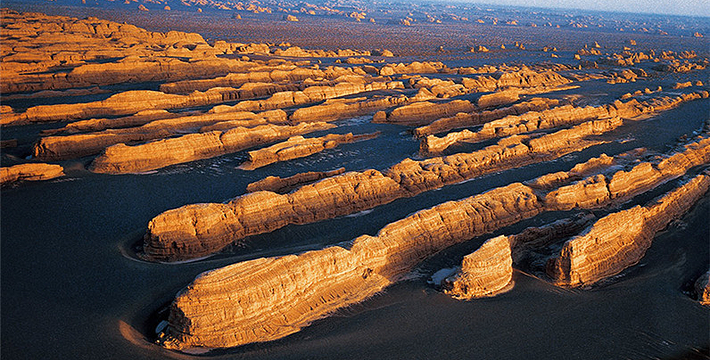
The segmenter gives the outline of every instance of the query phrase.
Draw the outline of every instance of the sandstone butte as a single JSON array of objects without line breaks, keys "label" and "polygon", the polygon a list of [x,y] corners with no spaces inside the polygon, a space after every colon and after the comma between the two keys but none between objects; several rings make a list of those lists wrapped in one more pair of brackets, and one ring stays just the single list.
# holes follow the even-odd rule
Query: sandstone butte
[{"label": "sandstone butte", "polygon": [[143,90],[127,91],[113,95],[107,99],[89,103],[46,105],[40,105],[29,108],[23,113],[12,113],[2,117],[0,125],[18,125],[35,122],[72,120],[73,119],[84,119],[99,116],[116,116],[134,114],[141,111],[161,109],[165,110],[217,104],[256,96],[273,94],[270,98],[263,100],[241,101],[237,105],[216,107],[215,111],[235,110],[252,111],[274,109],[310,103],[340,96],[355,94],[362,92],[401,87],[401,82],[369,81],[381,79],[372,79],[359,76],[346,76],[335,79],[333,83],[321,86],[309,86],[300,91],[281,91],[292,86],[267,84],[255,94],[256,89],[213,88],[203,92],[195,91],[188,95],[170,94],[155,91]]},{"label": "sandstone butte", "polygon": [[345,168],[339,168],[331,171],[299,173],[289,177],[282,178],[275,176],[268,176],[261,180],[248,184],[246,190],[247,192],[268,191],[281,194],[287,193],[296,188],[306,184],[312,183],[325,178],[342,174],[345,172]]},{"label": "sandstone butte", "polygon": [[59,177],[64,176],[63,168],[59,165],[40,163],[28,163],[5,167],[0,168],[0,184],[5,185],[17,181],[32,181],[47,180]]},{"label": "sandstone butte", "polygon": [[660,96],[641,102],[634,99],[624,102],[618,100],[611,104],[596,106],[577,107],[572,105],[566,105],[540,111],[532,111],[517,115],[511,115],[485,123],[479,131],[474,132],[467,130],[450,133],[441,138],[434,135],[429,135],[420,139],[420,154],[437,154],[443,152],[449,147],[459,142],[478,142],[497,137],[507,136],[537,130],[573,125],[589,120],[617,116],[628,119],[642,115],[670,109],[685,102],[708,97],[708,91],[699,91],[675,96]]},{"label": "sandstone butte", "polygon": [[[178,293],[170,308],[167,328],[158,341],[165,347],[173,349],[232,347],[254,342],[274,340],[290,334],[338,309],[366,299],[403,277],[425,258],[449,246],[496,230],[500,228],[557,208],[555,204],[549,207],[544,193],[520,183],[514,183],[460,200],[447,202],[416,213],[386,226],[375,236],[363,235],[349,242],[297,255],[249,260],[200,274],[192,283]],[[656,227],[681,213],[696,199],[704,193],[710,183],[709,175],[700,175],[649,207],[646,219]],[[700,161],[707,163],[710,159],[710,140],[706,137],[687,145],[671,156],[659,159],[658,169],[670,169],[668,174],[676,174]],[[633,183],[623,193],[626,200],[639,191]],[[588,164],[580,164],[581,168],[592,169],[600,167],[598,158]],[[622,266],[627,266],[623,259],[615,259]],[[564,176],[559,174],[555,178],[561,183]],[[548,178],[541,183],[550,183]]]},{"label": "sandstone butte", "polygon": [[476,251],[464,257],[462,264],[457,273],[445,279],[442,284],[444,292],[458,299],[469,299],[492,296],[509,286],[512,281],[513,272],[510,240],[505,236],[499,236],[488,240]]},{"label": "sandstone butte", "polygon": [[452,116],[458,113],[464,113],[476,111],[481,108],[506,104],[518,101],[521,93],[535,93],[553,90],[558,87],[570,83],[570,80],[552,71],[538,72],[528,69],[524,69],[519,71],[498,73],[487,75],[481,75],[475,78],[464,77],[462,81],[462,93],[494,92],[490,94],[485,94],[480,97],[476,105],[467,100],[455,100],[448,102],[441,102],[435,103],[426,101],[416,102],[396,108],[388,113],[382,112],[375,115],[372,121],[410,125],[426,125],[439,118]]},{"label": "sandstone butte", "polygon": [[695,293],[696,291],[698,301],[703,305],[710,305],[710,270],[701,276],[695,283]]},{"label": "sandstone butte", "polygon": [[232,242],[248,236],[275,230],[289,224],[303,224],[361,211],[404,197],[474,178],[494,171],[548,160],[601,143],[594,140],[584,140],[586,136],[607,132],[621,125],[621,118],[612,118],[584,123],[572,128],[534,138],[527,136],[517,136],[501,139],[498,143],[472,153],[462,153],[419,161],[406,159],[382,173],[376,170],[347,173],[304,186],[286,195],[264,192],[246,194],[223,204],[204,204],[188,205],[162,213],[150,221],[144,241],[143,252],[147,258],[159,261],[174,261],[206,256],[219,250]]},{"label": "sandstone butte", "polygon": [[547,273],[557,286],[580,286],[589,285],[616,274],[638,262],[649,248],[656,233],[664,228],[673,220],[682,215],[704,195],[710,186],[710,174],[706,171],[647,206],[640,206],[610,214],[600,219],[581,234],[565,242],[558,255],[548,260]]},{"label": "sandstone butte", "polygon": [[241,169],[248,170],[252,170],[277,162],[300,158],[309,156],[325,150],[334,148],[342,144],[366,140],[377,137],[379,133],[356,135],[349,133],[347,134],[330,134],[325,136],[312,138],[305,138],[299,135],[290,138],[284,142],[278,143],[268,147],[255,150],[248,152],[248,160],[240,166]]},{"label": "sandstone butte", "polygon": [[165,113],[159,112],[145,113],[130,117],[113,119],[96,119],[76,124],[68,129],[84,128],[99,128],[104,126],[108,123],[116,127],[133,124],[137,122],[150,121],[141,126],[106,130],[102,131],[61,136],[46,136],[39,139],[33,146],[33,157],[44,160],[63,160],[76,158],[99,153],[109,146],[121,143],[133,143],[165,138],[181,134],[185,132],[208,131],[240,127],[249,128],[270,124],[277,125],[285,125],[287,121],[287,114],[281,110],[272,110],[256,114],[252,112],[239,111],[215,113],[211,112],[194,114],[165,118]]},{"label": "sandstone butte", "polygon": [[112,174],[131,173],[142,172],[191,161],[210,158],[242,150],[259,145],[285,139],[294,135],[330,129],[336,126],[323,122],[303,123],[295,126],[285,125],[281,126],[269,124],[250,128],[239,127],[224,131],[219,130],[185,135],[180,137],[160,140],[136,146],[128,146],[124,144],[118,144],[106,148],[102,154],[93,160],[89,168],[92,172]]}]

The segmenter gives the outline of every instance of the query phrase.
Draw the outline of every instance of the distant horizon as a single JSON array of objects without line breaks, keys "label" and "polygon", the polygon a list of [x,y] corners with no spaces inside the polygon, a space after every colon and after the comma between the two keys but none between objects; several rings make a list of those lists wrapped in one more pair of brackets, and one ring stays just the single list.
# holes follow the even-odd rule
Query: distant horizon
[{"label": "distant horizon", "polygon": [[485,0],[481,1],[471,0],[450,0],[456,3],[464,4],[498,6],[515,6],[548,9],[593,11],[616,12],[634,14],[663,15],[682,16],[701,17],[710,18],[710,6],[707,6],[706,0],[682,0],[672,6],[663,0],[633,0],[622,2],[611,0],[597,0],[591,3],[574,0],[500,0],[496,3],[489,3]]}]

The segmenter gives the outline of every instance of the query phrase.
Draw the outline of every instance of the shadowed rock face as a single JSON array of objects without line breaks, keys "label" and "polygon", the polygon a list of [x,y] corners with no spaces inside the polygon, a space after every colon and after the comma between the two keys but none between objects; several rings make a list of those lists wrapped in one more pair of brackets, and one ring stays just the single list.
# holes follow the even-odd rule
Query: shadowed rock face
[{"label": "shadowed rock face", "polygon": [[513,273],[510,240],[505,236],[500,236],[486,241],[478,250],[464,257],[460,270],[456,274],[446,278],[442,284],[444,292],[458,299],[470,299],[494,295],[508,286],[512,280]]},{"label": "shadowed rock face", "polygon": [[62,166],[58,165],[39,163],[28,163],[7,167],[0,168],[0,185],[5,185],[17,181],[33,181],[46,180],[62,176],[64,176],[64,174]]},{"label": "shadowed rock face", "polygon": [[[602,133],[615,128],[622,123],[619,118],[586,123],[573,128],[535,138],[520,136],[503,139],[498,143],[473,153],[453,155],[419,161],[407,159],[393,166],[383,174],[375,170],[369,170],[362,173],[348,173],[296,190],[289,195],[288,206],[283,200],[263,201],[257,213],[255,208],[249,211],[236,207],[229,211],[223,210],[224,204],[190,205],[166,212],[151,220],[145,237],[143,250],[149,258],[161,261],[173,261],[205,256],[243,237],[274,230],[289,224],[302,224],[357,212],[390,202],[395,199],[420,193],[503,169],[551,159],[598,144],[598,141],[583,140],[585,136]],[[257,195],[248,194],[229,202],[236,205]],[[248,227],[243,224],[257,221],[267,223],[268,226]],[[310,210],[304,218],[294,209],[305,208]],[[357,189],[355,193],[343,198],[342,187],[348,188],[346,195]],[[266,193],[258,196],[280,199],[277,195]],[[210,220],[202,223],[202,219],[222,219],[218,224]],[[340,186],[331,186],[335,180]]]},{"label": "shadowed rock face", "polygon": [[[168,329],[162,340],[163,345],[169,348],[182,349],[196,346],[211,347],[226,347],[281,338],[343,306],[364,300],[403,276],[425,257],[453,244],[535,215],[540,212],[541,206],[530,188],[517,183],[456,202],[448,202],[420,212],[384,227],[376,236],[362,236],[356,239],[346,248],[337,246],[298,255],[252,260],[202,274],[189,286],[181,292],[171,306]],[[292,275],[282,276],[286,271]],[[223,309],[216,312],[209,309]]]},{"label": "shadowed rock face", "polygon": [[547,267],[547,273],[556,285],[565,286],[577,286],[588,285],[618,273],[639,261],[650,246],[655,234],[667,226],[671,221],[685,213],[710,188],[710,174],[701,174],[660,198],[657,202],[646,206],[636,206],[630,209],[610,214],[600,219],[582,234],[566,242],[558,255],[549,260]]}]

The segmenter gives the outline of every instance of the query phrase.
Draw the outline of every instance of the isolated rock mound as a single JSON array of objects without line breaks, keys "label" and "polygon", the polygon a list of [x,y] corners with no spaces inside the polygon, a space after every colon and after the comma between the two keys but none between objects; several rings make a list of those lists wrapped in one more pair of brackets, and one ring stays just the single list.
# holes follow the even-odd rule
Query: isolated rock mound
[{"label": "isolated rock mound", "polygon": [[510,285],[513,273],[510,241],[504,236],[500,236],[487,241],[476,251],[464,257],[460,270],[456,274],[446,278],[442,284],[444,292],[458,299],[469,299],[492,296]]}]

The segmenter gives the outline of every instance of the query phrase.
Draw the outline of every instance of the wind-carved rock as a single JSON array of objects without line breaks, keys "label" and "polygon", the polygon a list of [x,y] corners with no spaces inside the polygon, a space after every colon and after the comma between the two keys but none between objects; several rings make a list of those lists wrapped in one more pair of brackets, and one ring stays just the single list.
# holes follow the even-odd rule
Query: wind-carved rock
[{"label": "wind-carved rock", "polygon": [[[140,126],[61,136],[48,136],[40,138],[33,147],[33,155],[39,159],[46,160],[65,160],[99,153],[109,146],[122,143],[126,144],[166,138],[183,134],[187,132],[222,130],[227,130],[240,127],[245,128],[254,128],[258,126],[271,124],[276,125],[285,125],[287,121],[287,114],[281,110],[270,110],[258,114],[244,111],[214,113],[210,112],[170,117],[165,118],[161,112],[157,119]],[[64,127],[69,129],[102,127],[106,125],[119,127],[131,122],[140,122],[145,118],[136,116],[128,118],[90,120],[71,127]],[[146,115],[149,119],[153,117],[153,113]]]},{"label": "wind-carved rock", "polygon": [[666,227],[671,221],[685,213],[710,188],[710,174],[700,174],[681,186],[663,196],[655,202],[646,206],[640,206],[610,214],[602,218],[580,235],[566,242],[557,256],[549,259],[546,272],[557,286],[579,286],[590,285],[616,274],[637,263],[649,248],[656,233]]},{"label": "wind-carved rock", "polygon": [[511,115],[520,115],[532,111],[541,111],[558,106],[561,102],[555,99],[539,98],[538,97],[506,107],[486,111],[466,113],[459,113],[451,117],[447,117],[441,118],[427,125],[419,127],[414,130],[414,134],[418,137],[423,137],[459,128],[473,126],[482,124]]},{"label": "wind-carved rock", "polygon": [[312,183],[325,178],[342,174],[345,172],[345,168],[340,168],[331,171],[317,172],[312,172],[300,173],[286,178],[282,178],[274,176],[269,176],[261,180],[251,183],[247,185],[247,192],[268,191],[280,194],[284,194],[289,192],[294,189],[307,184]]},{"label": "wind-carved rock", "polygon": [[[246,91],[239,89],[218,87],[202,92],[196,91],[186,95],[173,94],[144,90],[133,90],[116,94],[104,100],[87,103],[47,105],[41,105],[28,108],[24,113],[12,113],[0,119],[1,125],[19,125],[35,122],[58,121],[89,118],[100,116],[116,116],[134,114],[141,111],[161,109],[165,110],[217,104],[254,97],[253,91]],[[300,91],[282,91],[292,85],[270,85],[264,95],[272,95],[266,100],[244,100],[233,106],[222,105],[214,108],[211,112],[242,111],[260,111],[277,109],[317,102],[341,96],[376,90],[393,89],[403,86],[401,82],[371,81],[361,76],[342,77],[336,84],[310,86]]]},{"label": "wind-carved rock", "polygon": [[[612,130],[621,124],[620,118],[594,121],[572,128],[534,138],[523,136],[516,136],[502,139],[498,143],[472,153],[453,155],[417,161],[406,159],[390,168],[383,174],[375,170],[368,170],[355,177],[352,173],[340,175],[297,190],[290,194],[289,206],[284,206],[281,201],[263,201],[257,215],[241,210],[222,210],[225,204],[191,205],[165,212],[150,221],[144,241],[143,251],[148,258],[160,261],[173,261],[206,256],[243,237],[273,230],[291,224],[301,224],[349,214],[387,203],[399,198],[418,194],[496,171],[552,159],[602,143],[596,140],[587,140],[583,137]],[[238,225],[252,220],[242,220],[253,216],[261,218],[269,227],[245,227]],[[343,200],[342,187],[372,190],[376,195],[358,192]],[[309,213],[304,218],[293,212],[292,208],[309,208],[318,218]],[[222,222],[218,224],[200,222],[201,218],[210,219],[221,218]],[[342,185],[332,186],[332,181],[340,181]],[[230,204],[242,203],[237,197]],[[257,195],[248,193],[243,198],[250,198]],[[357,204],[342,204],[341,200]],[[317,188],[317,196],[311,193]],[[268,221],[263,218],[268,213]]]},{"label": "wind-carved rock", "polygon": [[458,299],[470,299],[493,296],[508,287],[512,281],[513,272],[510,240],[505,236],[498,236],[487,241],[476,251],[464,257],[461,267],[455,274],[445,279],[442,284],[444,292]]},{"label": "wind-carved rock", "polygon": [[676,96],[666,96],[652,99],[638,103],[636,99],[625,102],[617,101],[611,104],[599,106],[576,107],[572,105],[565,105],[541,111],[532,111],[518,115],[512,115],[486,122],[479,131],[474,132],[467,130],[450,133],[443,137],[432,135],[420,138],[420,154],[437,154],[443,152],[449,147],[460,142],[466,142],[470,143],[483,141],[497,137],[502,137],[539,130],[574,125],[590,120],[617,116],[627,119],[632,119],[641,115],[666,110],[685,102],[708,97],[707,90],[692,93]]},{"label": "wind-carved rock", "polygon": [[142,145],[130,146],[123,144],[114,145],[109,147],[91,163],[90,170],[99,173],[117,174],[142,172],[191,161],[210,158],[242,150],[259,145],[284,139],[294,135],[329,129],[335,126],[322,122],[315,123],[303,123],[295,126],[263,125],[252,128],[235,128],[225,131],[214,131],[184,135],[184,136],[151,142]]},{"label": "wind-carved rock", "polygon": [[4,185],[18,181],[36,181],[47,180],[59,177],[64,176],[63,167],[59,165],[40,163],[28,163],[5,167],[0,167],[0,185]]},{"label": "wind-carved rock", "polygon": [[366,299],[404,276],[423,259],[449,246],[538,214],[541,207],[531,189],[518,183],[458,201],[447,202],[417,213],[386,226],[375,236],[362,236],[345,245],[276,258],[263,258],[240,263],[201,274],[186,288],[180,292],[171,306],[168,328],[160,341],[166,348],[185,349],[193,347],[228,347],[281,338],[340,308]]},{"label": "wind-carved rock", "polygon": [[[160,335],[160,344],[173,349],[188,349],[194,347],[229,347],[281,338],[336,310],[367,298],[400,279],[425,258],[447,247],[556,208],[545,203],[545,195],[555,183],[563,185],[577,177],[613,169],[616,165],[604,155],[577,166],[567,176],[551,174],[530,182],[533,187],[515,183],[458,201],[450,201],[416,213],[386,226],[375,236],[364,235],[348,243],[295,255],[246,261],[201,274],[195,281],[180,292],[172,303],[166,331]],[[591,220],[583,217],[487,242],[483,249],[471,255],[473,273],[478,274],[469,283],[478,295],[508,283],[509,262],[520,258],[520,253],[531,247],[544,246],[558,238],[577,231]],[[682,213],[710,187],[710,175],[702,174],[638,213],[640,207],[627,210],[633,214],[617,215],[613,214],[598,221],[587,231],[567,243],[578,244],[576,240],[605,232],[627,237],[618,224],[611,226],[617,216],[643,222],[654,232],[664,227],[669,220]],[[226,211],[241,212],[247,206],[257,206],[280,196],[282,207],[291,207],[297,203],[291,200],[299,191],[284,195],[260,192],[234,200],[227,204],[205,204],[188,206],[191,212],[204,207],[222,207],[221,214],[213,212],[213,218],[192,217],[192,222],[212,222],[212,228],[202,225],[181,231],[219,231],[218,226],[224,226]],[[678,163],[680,152],[688,160],[685,170],[697,164],[692,161],[709,161],[710,141],[707,137],[684,146],[673,156],[657,159],[661,163],[671,161]],[[623,268],[633,263],[632,259],[642,253],[639,246],[619,247],[626,257],[612,264],[588,266],[574,273],[590,268],[598,270]],[[588,249],[594,254],[607,254],[610,250],[587,242],[587,247],[567,245],[563,248]],[[565,260],[551,260],[552,274],[565,274]],[[263,226],[271,224],[272,220],[261,217],[257,220],[242,219],[242,223]],[[396,188],[397,183],[373,171],[372,175]],[[339,182],[337,176],[306,187]],[[608,276],[610,271],[587,271],[596,276]],[[650,232],[643,226],[633,226],[643,236]],[[485,260],[493,258],[502,260],[502,264]],[[590,255],[586,264],[594,263],[594,256]],[[623,196],[628,199],[633,192],[626,191]],[[359,176],[359,173],[348,173],[343,176]]]},{"label": "wind-carved rock", "polygon": [[456,100],[445,102],[436,102],[426,101],[438,97],[425,88],[421,88],[418,97],[424,100],[404,105],[394,109],[388,113],[381,112],[372,121],[377,122],[421,126],[429,124],[434,120],[446,117],[451,117],[459,113],[471,113],[484,108],[508,104],[518,101],[521,94],[529,94],[550,91],[571,81],[552,71],[540,73],[527,69],[518,71],[498,73],[491,75],[483,75],[476,78],[463,78],[462,83],[463,87],[459,93],[492,92],[494,93],[481,95],[476,103],[466,100]]},{"label": "wind-carved rock", "polygon": [[289,138],[287,141],[275,144],[269,147],[263,148],[249,152],[247,161],[240,166],[241,169],[248,170],[253,170],[277,162],[300,158],[309,156],[325,150],[334,148],[342,144],[366,140],[377,137],[379,133],[355,135],[349,133],[344,135],[336,134],[330,134],[322,137],[308,138],[299,135]]}]

